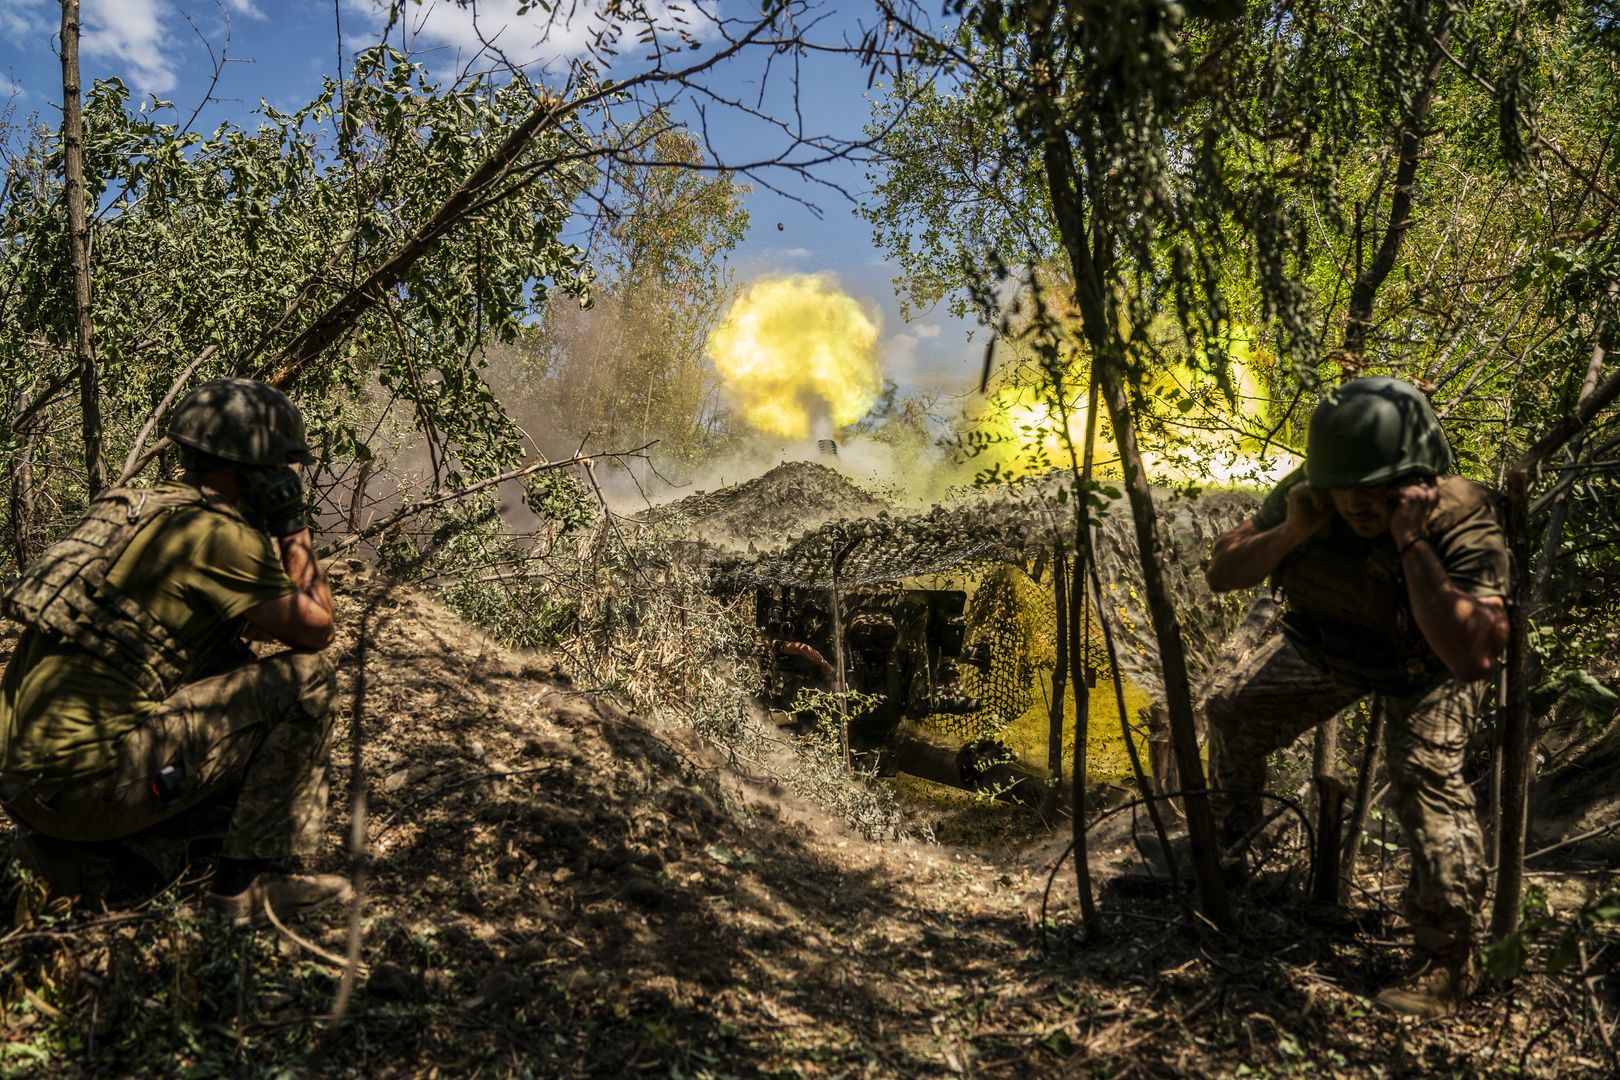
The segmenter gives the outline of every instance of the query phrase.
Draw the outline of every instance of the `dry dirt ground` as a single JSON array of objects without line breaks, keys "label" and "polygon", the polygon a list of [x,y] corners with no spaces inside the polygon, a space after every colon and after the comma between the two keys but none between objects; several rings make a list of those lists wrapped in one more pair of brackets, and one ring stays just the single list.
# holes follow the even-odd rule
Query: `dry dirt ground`
[{"label": "dry dirt ground", "polygon": [[[1580,982],[1535,974],[1484,995],[1457,1018],[1422,1025],[1378,1014],[1364,997],[1399,970],[1398,931],[1371,915],[1361,929],[1328,931],[1307,923],[1289,899],[1245,899],[1236,933],[1186,927],[1171,899],[1103,893],[1106,941],[1080,946],[1063,903],[1044,942],[1036,920],[1054,843],[993,853],[915,842],[871,844],[782,793],[746,785],[685,734],[652,729],[575,686],[544,656],[508,654],[415,593],[389,588],[358,564],[339,567],[343,699],[327,862],[344,867],[354,778],[347,766],[357,732],[367,813],[365,875],[353,993],[340,1002],[351,913],[311,916],[285,931],[228,931],[197,910],[195,880],[122,910],[44,915],[0,937],[0,1071],[7,1075],[701,1076],[1612,1076]],[[1055,895],[1073,894],[1066,871]]]}]

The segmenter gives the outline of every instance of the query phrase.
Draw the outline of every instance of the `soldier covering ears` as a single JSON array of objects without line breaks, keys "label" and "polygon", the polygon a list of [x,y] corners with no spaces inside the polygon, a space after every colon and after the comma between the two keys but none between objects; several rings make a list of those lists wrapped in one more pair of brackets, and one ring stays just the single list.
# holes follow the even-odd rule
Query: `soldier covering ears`
[{"label": "soldier covering ears", "polygon": [[1425,1017],[1452,1013],[1473,989],[1476,932],[1485,890],[1483,845],[1471,790],[1461,777],[1465,749],[1508,634],[1509,556],[1488,489],[1452,473],[1452,454],[1426,397],[1405,381],[1382,377],[1351,380],[1328,394],[1310,418],[1305,465],[1282,481],[1252,519],[1217,539],[1206,574],[1214,592],[1251,587],[1268,578],[1284,602],[1281,629],[1224,668],[1206,693],[1203,708],[1211,726],[1211,771],[1224,813],[1222,839],[1242,837],[1260,820],[1266,756],[1368,694],[1380,694],[1386,711],[1390,797],[1411,849],[1412,872],[1404,902],[1419,960],[1407,978],[1377,997],[1388,1008]]}]

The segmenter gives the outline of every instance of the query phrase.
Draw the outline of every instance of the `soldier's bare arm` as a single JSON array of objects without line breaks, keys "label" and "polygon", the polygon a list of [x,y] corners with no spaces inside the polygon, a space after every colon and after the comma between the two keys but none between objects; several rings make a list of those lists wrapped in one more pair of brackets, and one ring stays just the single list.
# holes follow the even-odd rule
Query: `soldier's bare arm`
[{"label": "soldier's bare arm", "polygon": [[1414,616],[1425,640],[1455,678],[1467,682],[1487,678],[1495,672],[1497,660],[1507,643],[1509,625],[1505,604],[1500,597],[1475,597],[1456,586],[1427,537],[1426,524],[1438,497],[1433,484],[1414,483],[1401,486],[1392,493],[1390,531],[1402,555],[1402,565]]},{"label": "soldier's bare arm", "polygon": [[316,556],[306,529],[276,539],[283,565],[297,588],[296,592],[274,600],[266,601],[248,610],[244,617],[249,626],[270,638],[298,649],[321,650],[331,644],[335,634],[332,597],[329,584]]},{"label": "soldier's bare arm", "polygon": [[1325,495],[1301,482],[1288,491],[1288,515],[1283,523],[1270,529],[1263,529],[1252,519],[1216,539],[1205,580],[1213,592],[1219,593],[1253,586],[1262,583],[1286,556],[1320,529],[1333,514],[1332,504]]}]

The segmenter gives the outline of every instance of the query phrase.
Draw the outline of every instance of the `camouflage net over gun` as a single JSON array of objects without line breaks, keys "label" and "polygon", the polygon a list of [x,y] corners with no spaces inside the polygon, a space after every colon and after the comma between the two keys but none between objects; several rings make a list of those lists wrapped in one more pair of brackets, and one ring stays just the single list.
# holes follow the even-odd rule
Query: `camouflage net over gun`
[{"label": "camouflage net over gun", "polygon": [[[1056,497],[1068,478],[1057,473],[1040,480],[974,494],[956,503],[909,515],[880,510],[870,517],[826,521],[763,553],[722,555],[709,564],[716,591],[741,592],[763,585],[847,592],[947,576],[980,581],[966,611],[966,636],[956,692],[979,701],[975,709],[928,712],[925,723],[966,739],[990,737],[1028,710],[1055,661],[1055,627],[1048,566],[1054,546],[1072,541],[1072,507]],[[1196,686],[1250,602],[1248,594],[1211,595],[1201,572],[1214,538],[1252,516],[1258,500],[1250,493],[1213,491],[1193,496],[1167,492],[1155,493],[1169,588],[1175,597],[1191,675]],[[1156,698],[1162,698],[1157,643],[1140,585],[1134,528],[1127,505],[1119,498],[1095,510],[1096,556],[1103,594],[1094,618],[1108,618],[1119,643],[1121,674]],[[1099,652],[1078,665],[1104,671],[1098,642]],[[732,494],[724,504],[737,508],[742,497]]]}]

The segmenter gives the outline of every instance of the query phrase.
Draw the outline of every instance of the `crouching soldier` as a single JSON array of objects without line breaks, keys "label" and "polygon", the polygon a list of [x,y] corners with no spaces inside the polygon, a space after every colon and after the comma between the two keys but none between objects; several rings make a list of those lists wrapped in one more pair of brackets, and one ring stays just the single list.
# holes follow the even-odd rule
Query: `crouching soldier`
[{"label": "crouching soldier", "polygon": [[1426,1017],[1453,1012],[1473,989],[1476,930],[1485,889],[1483,846],[1472,793],[1462,776],[1465,747],[1508,633],[1509,558],[1487,489],[1451,473],[1451,451],[1425,396],[1408,383],[1390,378],[1361,378],[1330,392],[1310,418],[1305,465],[1280,483],[1252,519],[1217,539],[1206,577],[1216,593],[1256,585],[1268,577],[1285,602],[1280,634],[1273,634],[1215,677],[1203,705],[1211,727],[1211,779],[1224,792],[1223,839],[1235,840],[1260,821],[1267,755],[1371,692],[1383,698],[1388,734],[1387,764],[1393,807],[1410,845],[1412,872],[1404,903],[1419,958],[1409,977],[1378,995],[1386,1008]]},{"label": "crouching soldier", "polygon": [[[301,413],[281,392],[257,381],[235,379],[204,383],[179,404],[168,431],[182,462],[181,480],[144,489],[112,488],[95,499],[82,523],[27,570],[4,598],[4,612],[25,627],[0,686],[0,801],[25,830],[18,857],[46,869],[82,848],[134,838],[207,802],[229,814],[208,904],[237,923],[260,920],[267,904],[279,917],[349,895],[344,877],[298,873],[294,860],[315,850],[325,816],[334,689],[333,668],[320,653],[333,639],[332,598],[305,527],[302,483],[290,464],[312,462]],[[256,660],[244,637],[287,645],[292,650]]]}]

